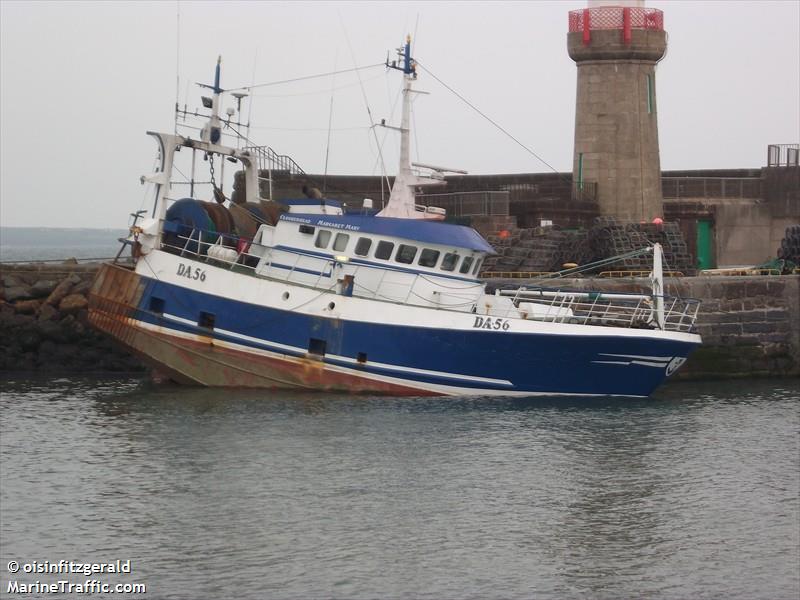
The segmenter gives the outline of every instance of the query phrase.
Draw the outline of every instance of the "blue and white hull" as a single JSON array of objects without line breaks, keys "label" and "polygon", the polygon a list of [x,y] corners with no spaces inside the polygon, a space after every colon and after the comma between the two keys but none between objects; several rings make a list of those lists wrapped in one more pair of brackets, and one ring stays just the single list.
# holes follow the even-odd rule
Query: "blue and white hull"
[{"label": "blue and white hull", "polygon": [[[179,381],[208,385],[332,390],[403,395],[549,395],[646,397],[678,368],[700,341],[699,336],[685,332],[579,325],[496,317],[383,302],[238,275],[232,271],[161,252],[155,252],[140,261],[136,273],[108,265],[108,288],[132,290],[132,295],[113,307],[102,299],[108,297],[100,277],[94,291],[93,321],[100,329],[125,328],[128,332],[114,336]],[[122,286],[113,278],[136,279]]]}]

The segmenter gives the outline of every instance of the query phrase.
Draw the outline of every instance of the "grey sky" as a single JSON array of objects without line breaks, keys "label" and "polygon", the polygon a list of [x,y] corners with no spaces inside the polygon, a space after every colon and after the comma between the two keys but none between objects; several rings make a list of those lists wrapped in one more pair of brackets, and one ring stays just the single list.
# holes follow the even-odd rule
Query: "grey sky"
[{"label": "grey sky", "polygon": [[[155,146],[144,130],[172,131],[176,86],[176,3],[1,2],[0,7],[0,223],[10,226],[120,227],[144,199],[138,178],[152,169]],[[571,171],[574,126],[575,66],[566,53],[567,12],[585,6],[585,2],[398,2],[243,3],[180,2],[180,102],[200,106],[196,81],[211,82],[217,54],[223,55],[222,87],[235,87],[378,63],[410,33],[416,31],[414,51],[420,63],[471,101],[558,170]],[[800,2],[674,2],[647,2],[664,11],[670,47],[657,72],[662,169],[763,167],[768,143],[797,143],[800,133]],[[334,87],[329,172],[339,174],[379,174],[377,154],[358,78],[352,74],[260,89],[252,110],[252,139],[291,156],[308,172],[321,173],[324,168],[329,110]],[[414,160],[485,173],[542,172],[550,170],[493,127],[422,71],[417,87],[432,93],[416,100]],[[375,67],[360,74],[374,120],[391,117],[400,84],[400,76]],[[384,147],[388,173],[394,173],[397,141],[390,133]]]}]

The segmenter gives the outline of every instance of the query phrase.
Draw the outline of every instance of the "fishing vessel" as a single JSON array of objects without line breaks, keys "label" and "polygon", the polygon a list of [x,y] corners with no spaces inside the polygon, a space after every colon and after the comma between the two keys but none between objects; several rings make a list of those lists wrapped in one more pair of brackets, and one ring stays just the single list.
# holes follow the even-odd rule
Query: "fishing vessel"
[{"label": "fishing vessel", "polygon": [[[694,328],[699,302],[665,295],[659,244],[646,249],[653,256],[652,288],[641,294],[572,291],[530,286],[488,292],[479,275],[484,257],[494,253],[492,246],[471,227],[443,222],[443,211],[415,204],[415,192],[423,186],[442,183],[444,169],[433,167],[427,177],[409,159],[410,106],[417,74],[408,39],[388,67],[403,73],[400,163],[388,203],[377,212],[362,209],[352,214],[336,201],[312,192],[302,199],[272,197],[276,153],[265,147],[223,144],[223,130],[233,129],[234,109],[221,116],[222,100],[230,96],[221,88],[218,62],[211,97],[202,99],[209,115],[198,137],[150,132],[158,147],[157,169],[142,180],[154,186],[154,204],[148,215],[138,215],[131,229],[132,264],[103,264],[90,293],[89,318],[94,327],[110,335],[175,382],[199,385],[335,391],[389,395],[606,396],[645,397],[680,367],[701,341]],[[225,196],[213,175],[229,162],[238,166],[244,191],[233,201]],[[195,197],[195,163],[209,164],[213,198],[206,202]],[[174,173],[176,152],[190,153],[192,174],[187,183]],[[240,106],[243,94],[232,94]]]}]

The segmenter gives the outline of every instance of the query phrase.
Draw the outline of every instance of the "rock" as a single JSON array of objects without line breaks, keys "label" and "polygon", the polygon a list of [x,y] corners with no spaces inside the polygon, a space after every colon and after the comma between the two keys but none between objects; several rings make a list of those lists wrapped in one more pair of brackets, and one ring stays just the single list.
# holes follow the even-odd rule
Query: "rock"
[{"label": "rock", "polygon": [[[35,317],[32,315],[16,313],[17,312],[3,310],[0,314],[0,326],[8,331],[24,328],[31,326],[35,323]],[[6,337],[10,337],[14,335],[12,332],[11,336]],[[3,334],[5,338],[5,332]]]},{"label": "rock", "polygon": [[91,280],[85,280],[77,284],[70,292],[74,294],[78,294],[87,295],[88,291],[91,289],[93,281]]},{"label": "rock", "polygon": [[59,310],[63,313],[76,313],[80,310],[88,306],[88,301],[83,295],[77,294],[71,294],[64,297],[59,304]]},{"label": "rock", "polygon": [[55,358],[58,353],[59,345],[52,341],[46,339],[40,343],[37,359],[37,364],[43,367],[52,366],[55,362]]},{"label": "rock", "polygon": [[35,298],[39,298],[49,296],[56,287],[59,282],[52,280],[38,280],[30,289],[31,295]]},{"label": "rock", "polygon": [[39,330],[43,338],[58,343],[62,343],[68,340],[68,336],[62,329],[59,323],[50,320],[39,323]]},{"label": "rock", "polygon": [[25,285],[20,278],[14,275],[2,275],[2,281],[3,287],[9,288],[14,287],[19,287]]},{"label": "rock", "polygon": [[14,287],[10,287],[5,289],[5,300],[9,302],[15,302],[19,300],[27,300],[33,298],[30,287],[25,286],[16,286]]},{"label": "rock", "polygon": [[33,352],[39,347],[41,340],[39,333],[33,330],[27,330],[18,335],[18,341],[22,350],[28,352],[28,351]]},{"label": "rock", "polygon": [[72,283],[72,276],[60,282],[47,298],[46,303],[52,306],[56,306],[60,304],[61,300],[66,297],[74,284]]},{"label": "rock", "polygon": [[74,257],[72,257],[65,260],[64,260],[62,264],[76,265],[78,264],[78,260]]},{"label": "rock", "polygon": [[80,343],[85,332],[85,327],[78,322],[73,315],[69,314],[59,322],[59,326],[61,338],[64,342],[75,343]]},{"label": "rock", "polygon": [[21,285],[29,287],[38,281],[41,277],[39,272],[35,270],[24,271],[15,273],[15,277],[21,281]]},{"label": "rock", "polygon": [[20,314],[35,314],[41,304],[41,300],[25,300],[17,302],[14,306],[16,312]]},{"label": "rock", "polygon": [[38,318],[39,322],[52,320],[58,313],[57,309],[50,305],[45,303],[40,307]]}]

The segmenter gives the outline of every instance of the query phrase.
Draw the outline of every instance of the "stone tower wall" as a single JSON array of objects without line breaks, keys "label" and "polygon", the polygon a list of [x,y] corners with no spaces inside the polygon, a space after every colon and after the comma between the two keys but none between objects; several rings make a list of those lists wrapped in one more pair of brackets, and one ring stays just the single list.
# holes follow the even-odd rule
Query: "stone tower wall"
[{"label": "stone tower wall", "polygon": [[577,90],[573,176],[575,181],[597,182],[597,200],[601,214],[613,216],[625,221],[650,221],[655,217],[663,217],[663,206],[658,135],[655,67],[666,51],[666,35],[664,31],[650,30],[632,30],[630,43],[624,43],[621,30],[592,30],[590,42],[585,45],[582,32],[568,33],[568,48],[570,56],[577,64]]}]

